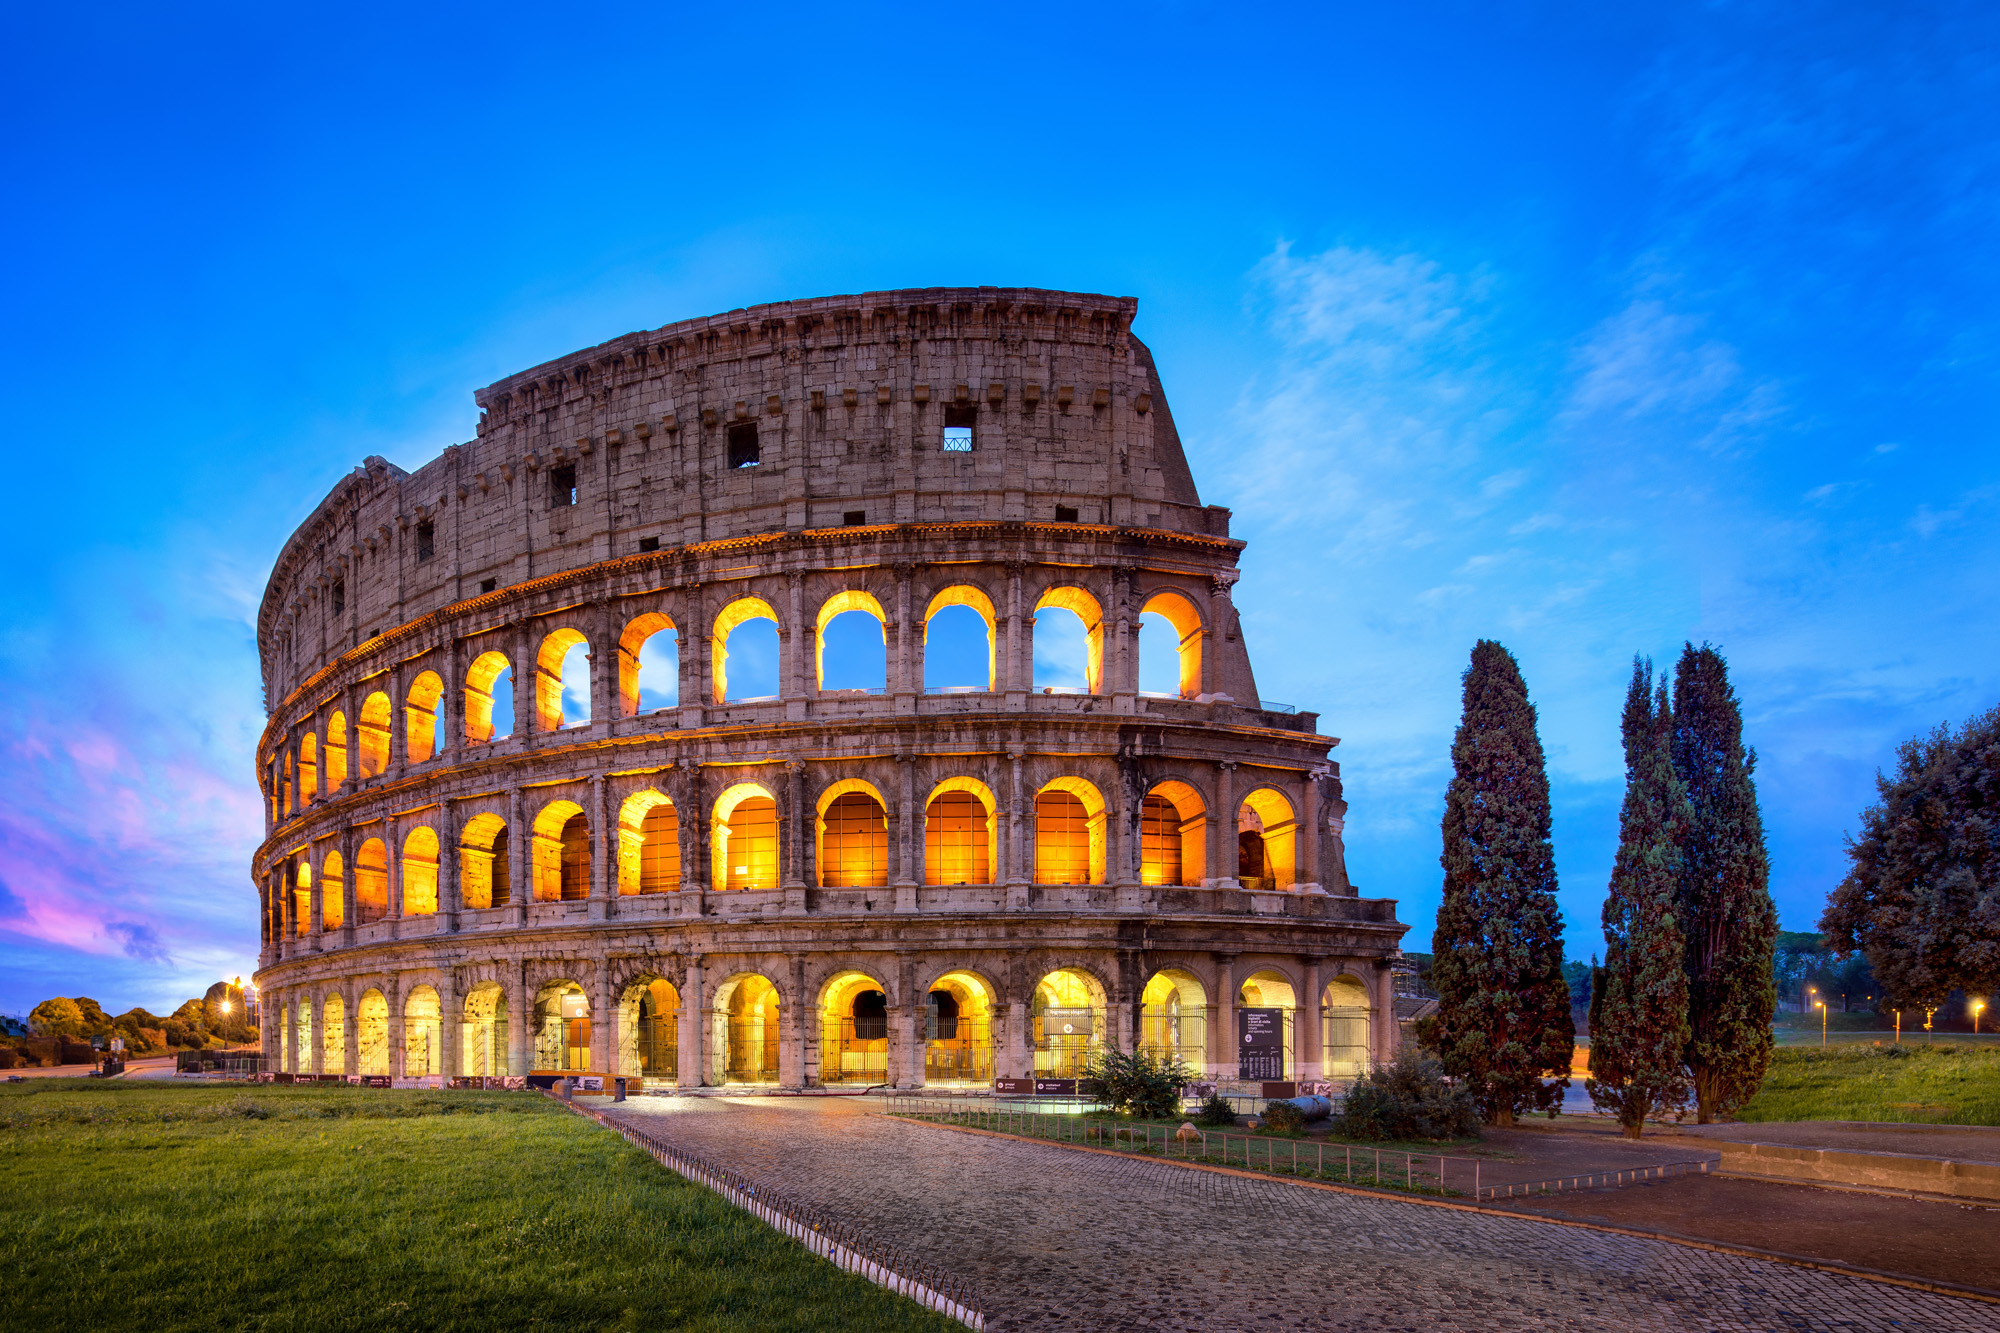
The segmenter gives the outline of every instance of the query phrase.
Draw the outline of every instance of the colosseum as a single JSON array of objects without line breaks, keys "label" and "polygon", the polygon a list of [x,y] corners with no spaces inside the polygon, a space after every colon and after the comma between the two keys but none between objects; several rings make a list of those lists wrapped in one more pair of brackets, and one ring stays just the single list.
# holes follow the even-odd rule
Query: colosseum
[{"label": "colosseum", "polygon": [[627,335],[480,390],[477,435],[409,474],[374,456],[337,484],[281,551],[257,623],[269,721],[257,753],[269,833],[256,855],[266,1059],[292,1073],[478,1078],[564,1072],[642,1077],[646,1087],[994,1087],[997,1080],[1071,1078],[1100,1046],[1174,1052],[1209,1079],[1326,1080],[1351,1075],[1396,1042],[1391,962],[1403,931],[1390,900],[1361,898],[1345,873],[1341,783],[1316,714],[1261,700],[1231,595],[1241,550],[1226,509],[1201,503],[1131,300],[1034,289],[901,290],[767,305]]}]

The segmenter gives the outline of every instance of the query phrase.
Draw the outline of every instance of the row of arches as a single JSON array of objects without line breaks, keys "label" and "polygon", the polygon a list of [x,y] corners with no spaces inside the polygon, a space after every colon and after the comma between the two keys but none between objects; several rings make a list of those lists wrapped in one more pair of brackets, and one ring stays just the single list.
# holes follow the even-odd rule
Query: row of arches
[{"label": "row of arches", "polygon": [[[780,1042],[788,1017],[779,984],[760,972],[729,974],[715,987],[711,1003],[702,1013],[684,1014],[681,990],[664,977],[644,977],[627,986],[615,1002],[614,1029],[600,1045],[591,999],[580,982],[563,978],[539,985],[523,1015],[527,1031],[511,1041],[508,996],[499,983],[484,982],[467,990],[450,1016],[434,986],[417,984],[402,998],[399,1051],[389,1001],[378,987],[363,990],[352,1006],[340,993],[288,1000],[280,1009],[280,1063],[287,1071],[409,1076],[587,1072],[637,1074],[652,1082],[760,1085],[780,1082]],[[953,967],[932,980],[901,1035],[920,1051],[923,1085],[985,1086],[997,1076],[1009,1013],[993,983],[976,967]],[[866,969],[843,969],[821,984],[806,1029],[815,1040],[804,1066],[805,1080],[831,1086],[915,1082],[916,1050],[900,1070],[890,1048],[897,1035],[886,982]],[[1113,1037],[1106,992],[1087,968],[1060,968],[1038,978],[1024,1008],[1025,1028],[1011,1039],[1025,1051],[1027,1068],[1035,1077],[1075,1077]],[[1193,972],[1169,967],[1151,974],[1142,993],[1130,1047],[1182,1060],[1197,1076],[1214,1070],[1220,1054],[1210,1036],[1218,1007]],[[1371,1060],[1372,1001],[1364,981],[1345,972],[1320,987],[1318,1059],[1304,1071],[1315,1077],[1356,1077]],[[1278,1010],[1284,1020],[1284,1078],[1301,1077],[1298,996],[1290,977],[1261,969],[1237,985],[1233,1004]],[[455,1042],[444,1042],[447,1018],[456,1024]]]},{"label": "row of arches", "polygon": [[[356,778],[378,777],[391,764],[393,714],[402,710],[405,763],[426,763],[440,754],[445,681],[428,668],[411,679],[400,704],[382,687],[363,693],[351,729],[346,712],[336,709],[325,718],[324,732],[309,730],[270,762],[269,788],[274,819],[285,818]],[[989,595],[970,584],[938,590],[923,613],[924,689],[936,693],[992,691],[998,687],[999,616]],[[850,588],[823,600],[813,620],[812,682],[820,692],[886,693],[889,614],[872,593]],[[1096,596],[1079,586],[1049,587],[1034,605],[1031,688],[1093,694],[1104,692],[1104,616]],[[750,595],[730,602],[713,618],[708,635],[712,701],[717,704],[779,697],[779,613],[766,599]],[[1202,691],[1202,615],[1193,597],[1168,589],[1147,597],[1139,614],[1138,689],[1146,693],[1192,698]],[[677,706],[681,700],[679,628],[667,614],[654,610],[628,620],[616,642],[616,699],[620,716],[631,717]],[[526,700],[538,733],[586,725],[592,720],[592,656],[589,635],[571,625],[544,632],[536,648]],[[515,665],[506,652],[489,648],[467,666],[462,688],[462,742],[474,746],[514,735],[516,725]]]},{"label": "row of arches", "polygon": [[[401,835],[395,884],[390,875],[391,840],[365,836],[354,847],[350,869],[337,846],[325,846],[317,860],[302,852],[289,862],[289,932],[280,923],[270,937],[312,933],[314,875],[319,875],[319,929],[336,930],[349,923],[365,927],[391,915],[424,916],[440,911],[441,844],[436,828],[418,823]],[[922,883],[933,886],[992,884],[996,877],[1000,807],[990,786],[971,776],[953,776],[936,783],[923,802],[921,830]],[[886,887],[890,880],[888,803],[879,787],[860,777],[828,784],[815,803],[813,863],[820,888]],[[1045,885],[1093,885],[1107,882],[1107,803],[1095,783],[1065,775],[1046,783],[1033,798],[1032,882]],[[761,783],[739,782],[721,791],[709,813],[707,885],[721,892],[779,888],[783,834],[776,794]],[[1139,805],[1139,882],[1151,886],[1197,886],[1204,883],[1210,820],[1201,794],[1186,782],[1171,779],[1154,785]],[[615,884],[619,896],[675,892],[688,872],[682,847],[680,811],[670,796],[650,786],[624,797],[615,814]],[[562,797],[545,803],[528,823],[523,902],[581,901],[592,896],[595,852],[588,813],[576,801]],[[1284,889],[1295,884],[1297,821],[1290,799],[1272,787],[1258,787],[1242,798],[1236,813],[1236,881],[1248,888]],[[455,848],[459,907],[480,910],[514,903],[511,835],[503,816],[484,811],[464,821]]]}]

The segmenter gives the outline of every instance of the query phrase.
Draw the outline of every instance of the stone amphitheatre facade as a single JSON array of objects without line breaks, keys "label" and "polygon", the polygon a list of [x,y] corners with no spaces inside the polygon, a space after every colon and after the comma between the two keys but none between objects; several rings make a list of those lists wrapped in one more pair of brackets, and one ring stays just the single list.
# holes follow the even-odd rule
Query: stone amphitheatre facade
[{"label": "stone amphitheatre facade", "polygon": [[[266,1054],[285,1071],[415,1076],[594,1070],[684,1086],[958,1085],[1074,1073],[1097,1045],[1173,1050],[1209,1077],[1237,1077],[1240,1009],[1283,1028],[1282,1078],[1341,1078],[1393,1046],[1394,902],[1359,897],[1344,872],[1341,783],[1315,715],[1261,702],[1231,598],[1240,550],[1225,509],[1201,504],[1129,298],[984,288],[888,292],[769,305],[632,334],[518,374],[480,391],[478,435],[409,474],[375,457],[339,483],[285,545],[263,599],[258,632],[270,722],[257,752],[269,834],[256,854]],[[1076,660],[1066,684],[1039,684],[1035,632],[1063,620]],[[830,655],[862,616],[872,679],[834,678]],[[974,671],[944,681],[947,631]],[[757,662],[775,627],[775,681]]]}]

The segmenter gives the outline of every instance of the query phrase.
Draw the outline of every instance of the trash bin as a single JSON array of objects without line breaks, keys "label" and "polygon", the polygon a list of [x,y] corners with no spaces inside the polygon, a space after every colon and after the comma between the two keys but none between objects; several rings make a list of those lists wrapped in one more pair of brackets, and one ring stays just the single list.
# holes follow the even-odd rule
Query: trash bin
[{"label": "trash bin", "polygon": [[614,1102],[623,1102],[626,1098],[627,1083],[625,1078],[621,1076],[614,1079]]}]

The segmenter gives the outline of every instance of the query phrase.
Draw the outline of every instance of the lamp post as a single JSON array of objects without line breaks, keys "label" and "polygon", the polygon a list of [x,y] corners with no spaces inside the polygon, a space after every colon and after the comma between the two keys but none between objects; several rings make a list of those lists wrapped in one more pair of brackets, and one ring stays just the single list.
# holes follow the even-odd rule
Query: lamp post
[{"label": "lamp post", "polygon": [[1933,1016],[1936,1011],[1935,1007],[1926,1007],[1925,1012],[1925,1021],[1924,1026],[1926,1033],[1926,1045],[1930,1044],[1930,1036],[1932,1029],[1932,1020]]},{"label": "lamp post", "polygon": [[1824,1001],[1816,1000],[1815,1005],[1820,1011],[1822,1015],[1822,1046],[1824,1050],[1827,1043],[1827,1010]]},{"label": "lamp post", "polygon": [[1986,1005],[1984,1000],[1974,1000],[1971,1006],[1973,1021],[1973,1034],[1977,1035],[1979,1028],[1979,1017]]}]

